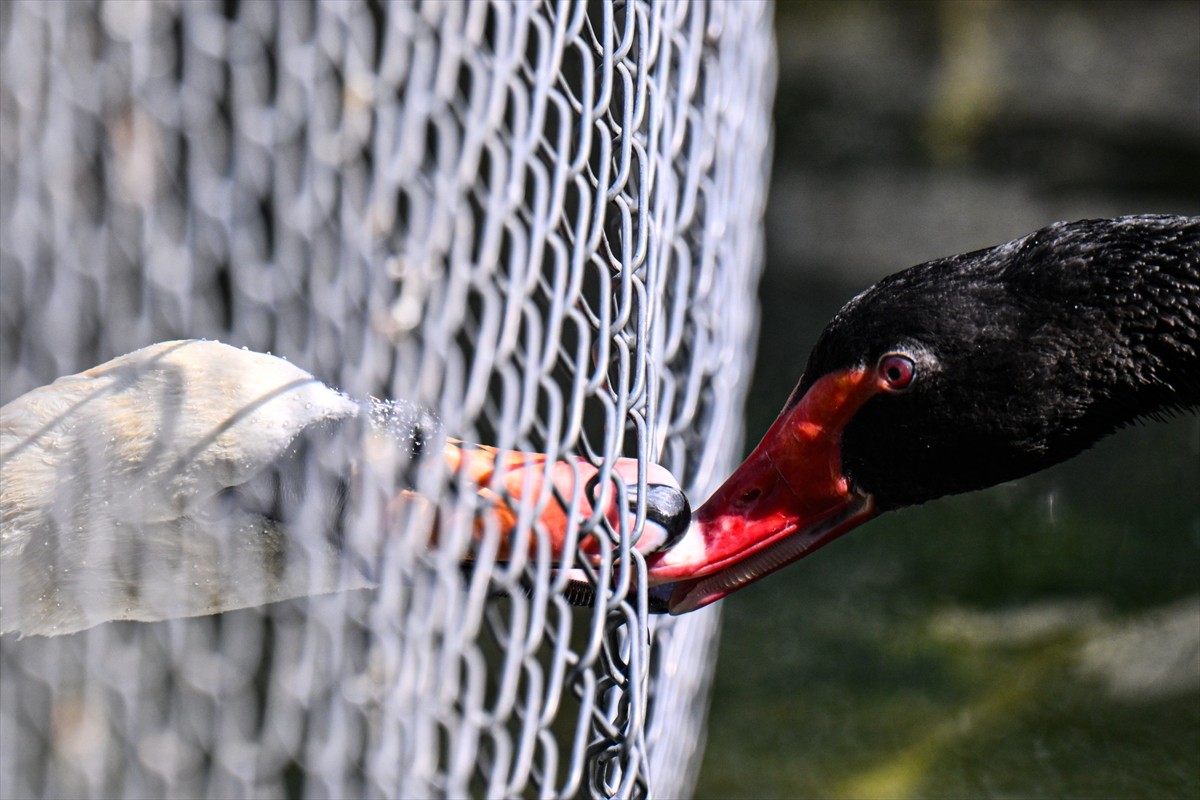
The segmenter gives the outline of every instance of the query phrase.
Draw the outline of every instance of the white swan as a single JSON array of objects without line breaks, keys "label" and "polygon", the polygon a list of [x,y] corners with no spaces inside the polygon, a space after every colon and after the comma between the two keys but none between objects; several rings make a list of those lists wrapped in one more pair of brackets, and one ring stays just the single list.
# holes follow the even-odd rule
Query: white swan
[{"label": "white swan", "polygon": [[[0,633],[53,635],[78,631],[109,620],[152,620],[208,614],[302,596],[371,586],[363,572],[349,564],[334,532],[336,498],[313,498],[301,447],[327,447],[320,434],[351,422],[365,425],[372,439],[362,451],[410,447],[406,407],[378,401],[356,402],[283,359],[210,341],[188,340],[155,344],[25,394],[0,409]],[[590,514],[597,490],[610,522],[635,508],[596,485],[597,468],[580,458],[548,464],[540,454],[510,453],[445,439],[447,467],[460,470],[493,499],[501,530],[512,529],[517,517],[500,497],[542,491],[548,479],[565,499],[577,493],[579,514]],[[651,465],[645,480],[656,490],[638,549],[649,553],[669,543],[687,525],[687,506],[677,482],[665,469]],[[567,524],[561,502],[544,500],[540,528],[549,533],[552,547],[562,547]],[[637,460],[621,459],[611,469],[627,485],[637,485]]]}]

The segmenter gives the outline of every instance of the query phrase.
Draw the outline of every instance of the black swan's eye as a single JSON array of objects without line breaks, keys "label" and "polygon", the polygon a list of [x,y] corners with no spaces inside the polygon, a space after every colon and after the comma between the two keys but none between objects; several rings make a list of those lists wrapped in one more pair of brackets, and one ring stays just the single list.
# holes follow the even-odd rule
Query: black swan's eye
[{"label": "black swan's eye", "polygon": [[889,354],[880,359],[878,372],[885,388],[892,392],[902,392],[910,388],[916,377],[916,366],[913,360],[907,356],[899,354]]}]

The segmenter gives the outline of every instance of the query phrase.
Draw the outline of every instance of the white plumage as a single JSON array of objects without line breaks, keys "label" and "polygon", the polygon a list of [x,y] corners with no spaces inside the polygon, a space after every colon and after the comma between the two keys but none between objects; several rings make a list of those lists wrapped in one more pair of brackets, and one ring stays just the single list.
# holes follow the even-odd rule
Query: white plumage
[{"label": "white plumage", "polygon": [[211,613],[368,584],[347,569],[333,546],[318,536],[298,547],[272,521],[222,499],[222,490],[247,482],[286,452],[301,430],[316,422],[357,417],[360,406],[285,360],[215,342],[195,340],[155,344],[25,394],[0,409],[0,632],[55,634],[79,630],[109,619],[149,620]]},{"label": "white plumage", "polygon": [[[374,400],[358,403],[283,359],[211,341],[189,340],[156,344],[31,391],[0,409],[0,633],[55,635],[77,631],[111,620],[154,620],[210,614],[282,600],[372,585],[339,543],[343,491],[355,487],[365,459],[377,473],[397,475],[437,424],[409,403]],[[572,558],[579,524],[599,502],[612,529],[634,529],[641,467],[636,459],[615,459],[610,470],[624,494],[597,481],[602,469],[577,456],[553,462],[543,454],[509,452],[437,438],[447,471],[457,472],[492,505],[491,524],[457,518],[448,527],[499,531],[499,558],[508,558],[521,546],[507,537],[518,525],[512,499],[541,510],[537,527],[559,562]],[[646,522],[634,547],[647,554],[671,545],[686,526],[691,511],[672,474],[654,464],[644,466]],[[389,536],[401,506],[432,511],[431,503],[414,504],[411,490],[379,499],[376,531]],[[367,437],[349,436],[349,454],[338,436],[347,425]],[[604,544],[591,534],[580,546],[593,555]]]}]

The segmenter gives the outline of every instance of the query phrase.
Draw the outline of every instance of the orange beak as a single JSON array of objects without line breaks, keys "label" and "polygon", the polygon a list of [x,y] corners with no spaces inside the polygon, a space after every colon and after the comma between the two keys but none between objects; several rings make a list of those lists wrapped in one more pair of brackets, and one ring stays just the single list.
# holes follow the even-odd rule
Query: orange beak
[{"label": "orange beak", "polygon": [[[497,558],[505,561],[512,555],[512,540],[519,518],[513,504],[522,500],[542,504],[537,530],[547,538],[553,559],[560,562],[568,560],[565,551],[571,548],[569,507],[574,502],[575,517],[580,524],[597,514],[597,507],[614,531],[635,530],[638,513],[638,459],[620,458],[612,466],[609,486],[601,485],[602,470],[581,456],[548,464],[546,454],[498,450],[492,447],[448,440],[442,456],[452,471],[462,474],[491,505],[476,522],[476,532],[481,535],[489,517],[502,534]],[[690,506],[672,473],[657,464],[646,466],[645,521],[633,548],[647,555],[669,546],[685,532],[690,518]],[[590,532],[579,541],[579,551],[595,556],[603,545],[602,538]]]},{"label": "orange beak", "polygon": [[648,563],[651,584],[674,583],[669,602],[670,613],[679,614],[701,608],[801,558],[876,515],[872,497],[854,489],[841,470],[841,434],[849,420],[869,398],[882,391],[875,371],[859,368],[830,373],[816,382],[798,401],[786,407],[749,457],[694,515],[689,530],[678,544],[651,557]]}]

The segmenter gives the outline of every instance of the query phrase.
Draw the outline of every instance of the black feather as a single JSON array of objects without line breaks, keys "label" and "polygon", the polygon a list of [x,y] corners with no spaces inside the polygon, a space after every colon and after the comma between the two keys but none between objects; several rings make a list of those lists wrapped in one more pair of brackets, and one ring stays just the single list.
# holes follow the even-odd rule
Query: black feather
[{"label": "black feather", "polygon": [[876,396],[865,404],[843,432],[842,457],[845,474],[884,509],[924,502],[942,495],[973,490],[1030,473],[1072,457],[1109,433],[1140,418],[1154,418],[1200,407],[1200,217],[1143,216],[1055,224],[1005,245],[929,262],[890,276],[852,300],[834,318],[818,340],[791,405],[824,373],[874,363],[882,354],[896,350],[915,353],[919,377],[909,393]]}]

